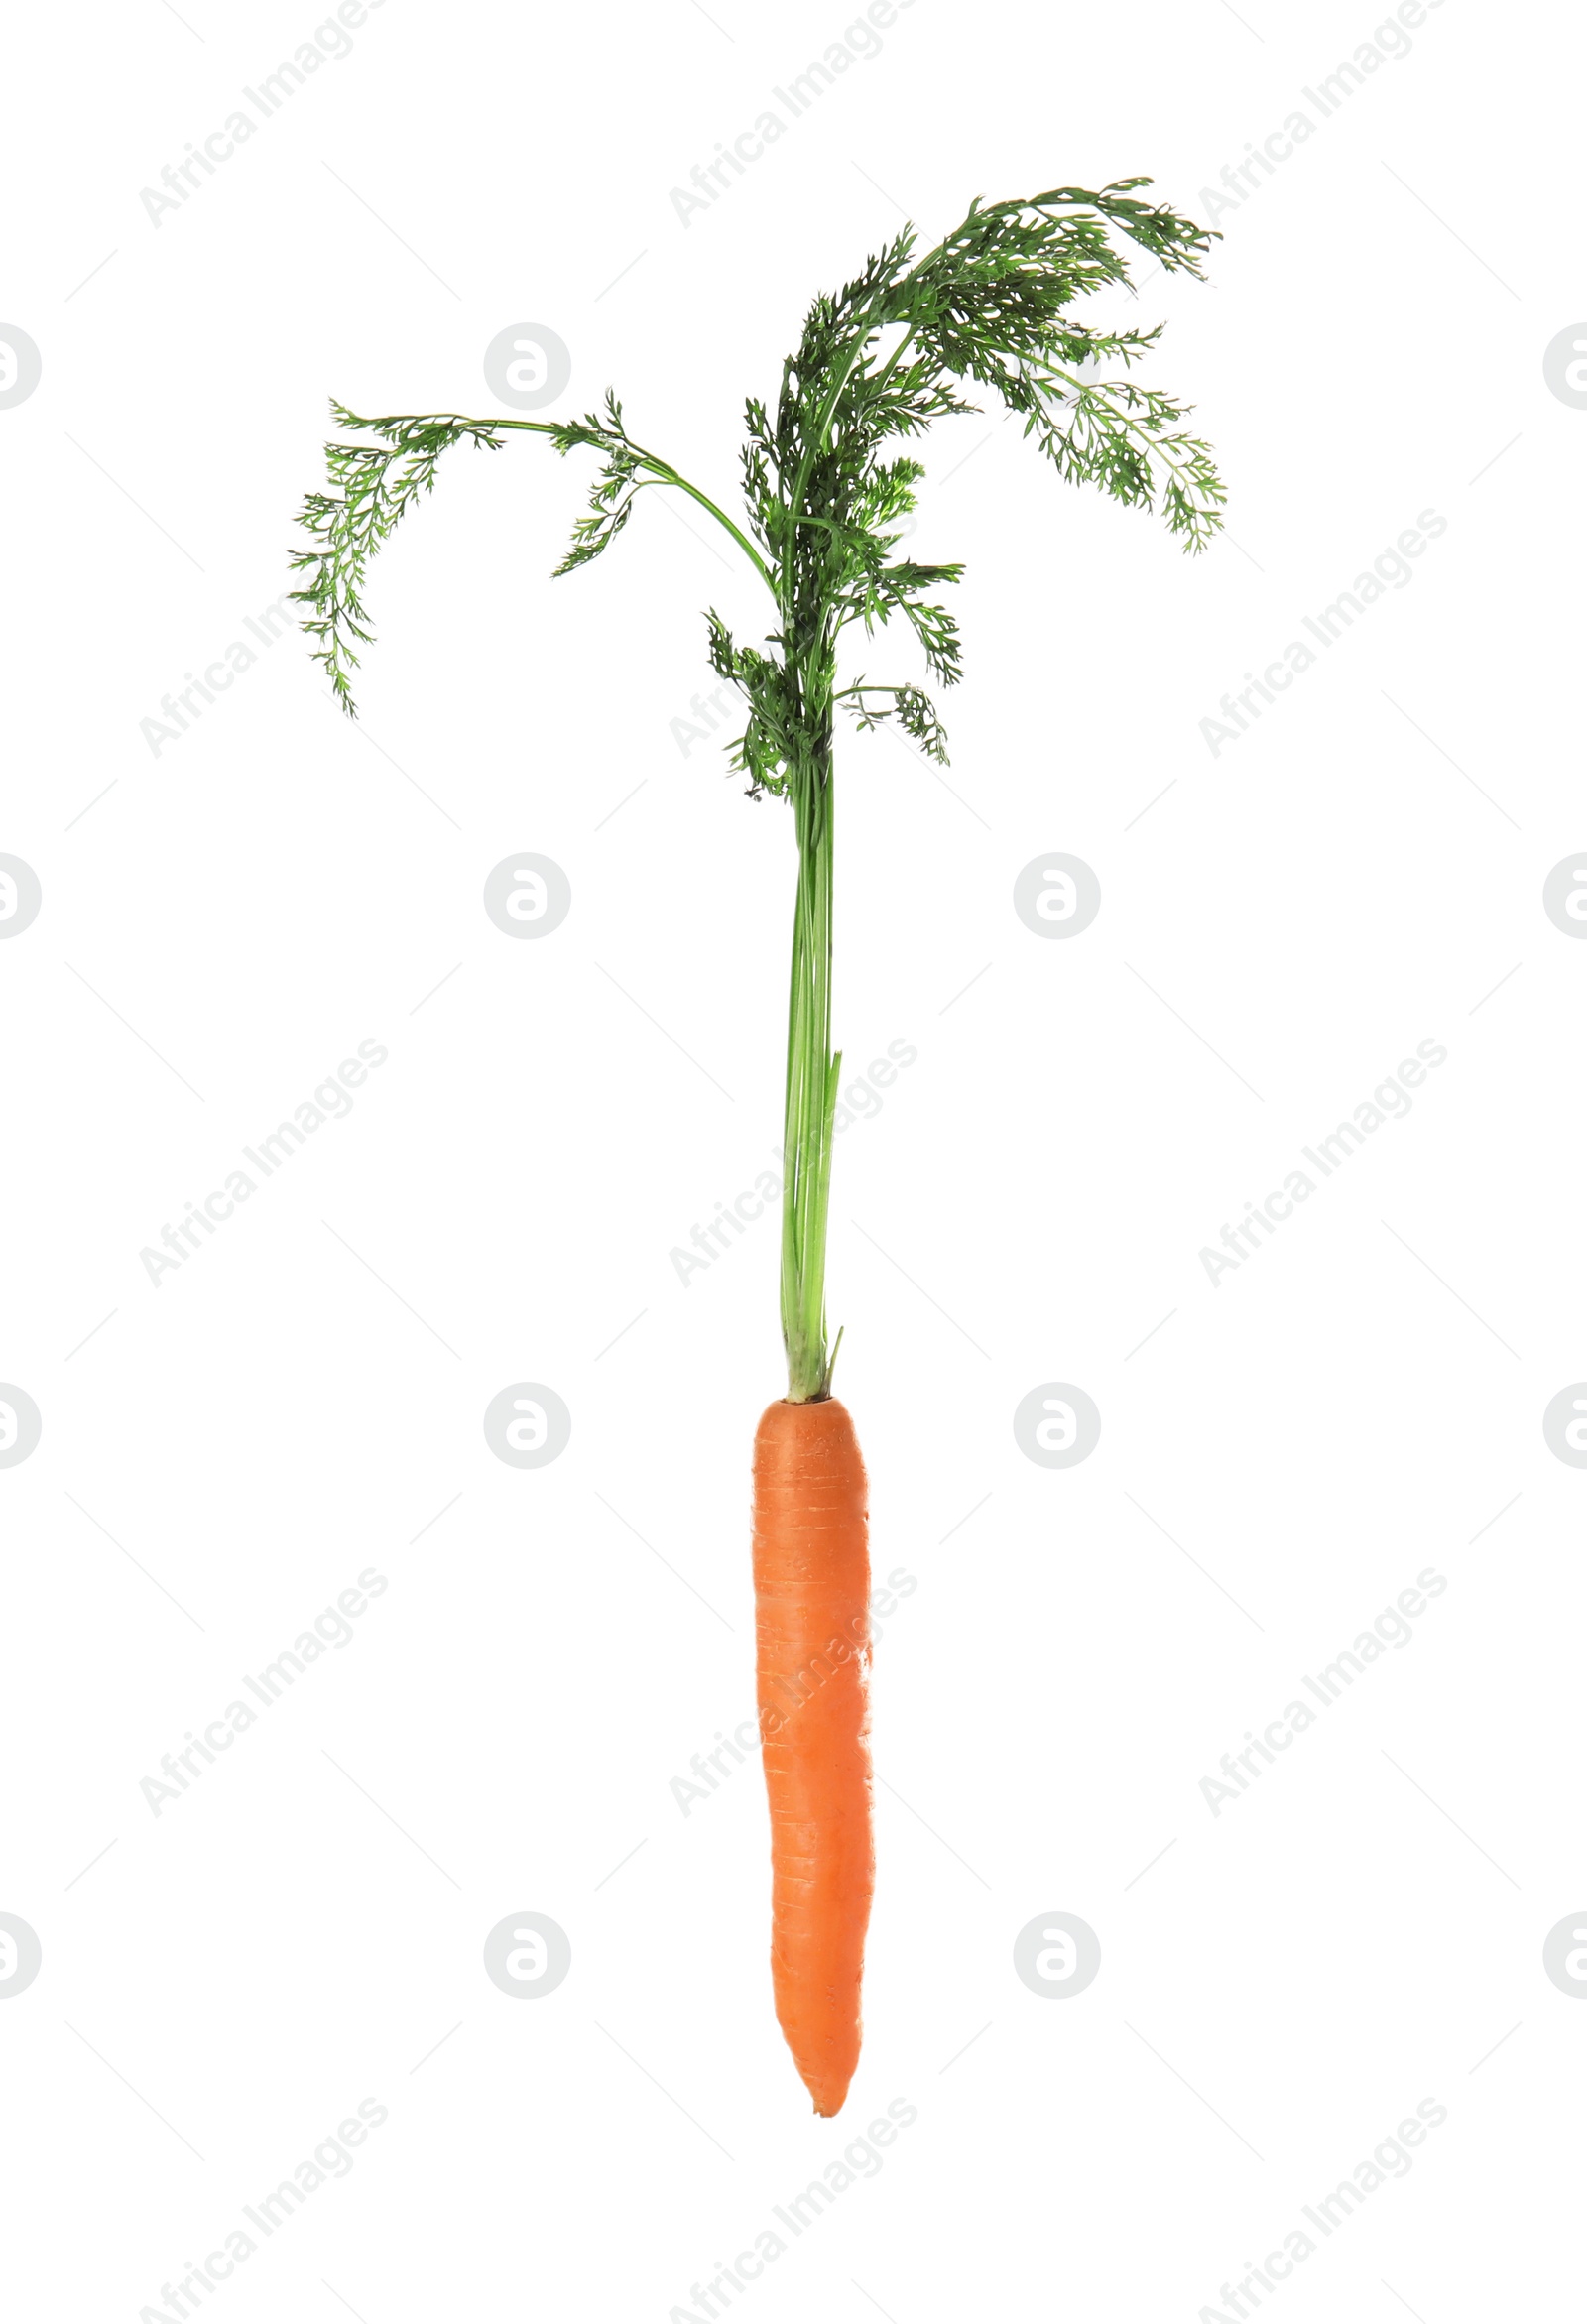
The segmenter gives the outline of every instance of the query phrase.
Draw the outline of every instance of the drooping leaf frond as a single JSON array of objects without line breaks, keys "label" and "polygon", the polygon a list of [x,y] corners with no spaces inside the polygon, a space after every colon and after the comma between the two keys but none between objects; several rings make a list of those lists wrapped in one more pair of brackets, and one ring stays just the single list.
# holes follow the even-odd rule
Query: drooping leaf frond
[{"label": "drooping leaf frond", "polygon": [[946,734],[935,705],[923,689],[907,683],[899,685],[871,685],[861,681],[837,698],[848,700],[859,731],[867,731],[890,719],[931,759],[947,765]]},{"label": "drooping leaf frond", "polygon": [[412,416],[365,420],[333,402],[331,410],[340,428],[374,433],[377,443],[330,443],[325,448],[330,491],[307,493],[299,519],[313,545],[291,555],[292,568],[309,575],[305,585],[290,594],[309,609],[301,621],[343,708],[356,717],[350,674],[360,662],[356,647],[373,641],[362,593],[368,565],[420,496],[432,490],[441,453],[463,439],[493,451],[500,447],[500,435],[490,425],[450,416]]}]

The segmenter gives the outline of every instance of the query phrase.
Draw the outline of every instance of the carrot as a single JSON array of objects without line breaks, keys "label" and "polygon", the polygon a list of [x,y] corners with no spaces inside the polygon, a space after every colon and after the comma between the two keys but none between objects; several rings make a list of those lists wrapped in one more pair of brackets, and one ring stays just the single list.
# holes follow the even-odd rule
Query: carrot
[{"label": "carrot", "polygon": [[[745,615],[762,644],[743,647],[714,608],[706,614],[709,664],[747,712],[729,759],[755,795],[790,806],[797,854],[785,1087],[780,1299],[789,1396],[764,1413],[756,1440],[754,1556],[758,1606],[758,1672],[774,1863],[773,1974],[778,2018],[819,2115],[841,2107],[860,2052],[860,1979],[873,1883],[866,1681],[868,1658],[866,1478],[848,1414],[829,1393],[840,1333],[828,1344],[825,1287],[832,1154],[843,1055],[832,1048],[835,735],[839,705],[863,734],[887,720],[926,759],[946,764],[946,737],[934,698],[917,683],[841,682],[840,662],[897,616],[910,629],[929,674],[945,688],[961,676],[958,627],[937,594],[961,579],[960,565],[917,561],[905,550],[923,467],[906,451],[937,421],[976,409],[960,388],[996,397],[1066,482],[1092,484],[1131,509],[1156,509],[1189,550],[1201,549],[1220,526],[1223,489],[1207,446],[1183,427],[1187,407],[1132,375],[1161,331],[1083,320],[1077,300],[1129,286],[1128,242],[1170,271],[1199,276],[1212,236],[1193,220],[1138,197],[1139,176],[1091,191],[1069,186],[971,208],[923,257],[909,226],[836,295],[814,301],[772,400],[747,402],[743,524],[629,429],[616,393],[583,417],[541,421],[440,413],[364,418],[334,404],[337,423],[357,439],[326,445],[329,490],[305,496],[295,601],[338,702],[354,716],[353,675],[371,633],[362,591],[369,562],[407,513],[432,489],[439,457],[460,442],[495,453],[514,430],[542,435],[560,456],[589,449],[601,463],[558,575],[603,555],[651,489],[682,492],[742,554],[757,595]],[[1033,715],[1059,718],[1064,684],[1043,663],[1031,671]],[[1031,579],[1046,581],[1056,563],[1033,547]],[[612,682],[629,683],[631,667],[613,647]]]},{"label": "carrot", "polygon": [[866,1474],[849,1412],[839,1401],[827,1400],[770,1405],[757,1429],[754,1468],[754,1574],[756,1595],[758,1700],[772,1831],[773,1895],[772,1970],[777,2016],[795,2065],[821,2117],[839,2112],[859,2058],[862,1964],[874,1883],[868,1706],[869,1593]]}]

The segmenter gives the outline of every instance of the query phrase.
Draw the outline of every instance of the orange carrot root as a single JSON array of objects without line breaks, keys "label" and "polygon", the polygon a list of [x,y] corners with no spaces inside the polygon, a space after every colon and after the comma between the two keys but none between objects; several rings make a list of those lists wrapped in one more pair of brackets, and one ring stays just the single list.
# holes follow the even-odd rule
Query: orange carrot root
[{"label": "orange carrot root", "polygon": [[866,1475],[850,1416],[842,1403],[828,1400],[771,1405],[758,1425],[754,1466],[754,1567],[757,1603],[758,1700],[772,1829],[774,1993],[780,2025],[818,2115],[835,2116],[843,2102],[859,2058],[861,1977],[874,1881],[867,1678],[870,1651]]}]

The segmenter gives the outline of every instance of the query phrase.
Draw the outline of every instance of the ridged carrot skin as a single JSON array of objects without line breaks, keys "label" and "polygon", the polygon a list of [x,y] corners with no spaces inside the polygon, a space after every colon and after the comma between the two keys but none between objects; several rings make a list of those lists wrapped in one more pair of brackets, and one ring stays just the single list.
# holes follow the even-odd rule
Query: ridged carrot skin
[{"label": "ridged carrot skin", "polygon": [[868,1691],[870,1588],[866,1474],[849,1412],[831,1398],[769,1406],[758,1426],[754,1466],[754,1568],[757,1609],[758,1705],[772,1829],[773,1887],[772,1968],[778,2021],[819,2116],[835,2116],[844,2101],[860,2053],[863,1957],[874,1884]]}]

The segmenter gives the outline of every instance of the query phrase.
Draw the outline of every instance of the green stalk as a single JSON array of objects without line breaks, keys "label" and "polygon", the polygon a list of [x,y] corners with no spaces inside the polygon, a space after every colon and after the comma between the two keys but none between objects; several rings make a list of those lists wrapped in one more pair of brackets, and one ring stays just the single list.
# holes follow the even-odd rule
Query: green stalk
[{"label": "green stalk", "polygon": [[791,770],[798,863],[792,954],[785,1114],[781,1314],[788,1361],[790,1403],[819,1400],[829,1393],[832,1359],[827,1353],[824,1284],[834,1116],[841,1057],[830,1048],[833,864],[832,654],[824,649],[816,657],[807,702],[809,722],[804,744]]}]

